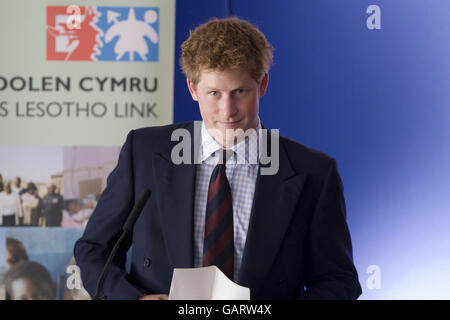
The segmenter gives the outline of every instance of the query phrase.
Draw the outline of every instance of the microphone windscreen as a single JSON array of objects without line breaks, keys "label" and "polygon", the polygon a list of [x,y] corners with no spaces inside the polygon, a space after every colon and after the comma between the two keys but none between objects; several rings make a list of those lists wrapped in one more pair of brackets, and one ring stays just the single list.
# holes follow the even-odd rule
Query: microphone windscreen
[{"label": "microphone windscreen", "polygon": [[123,227],[123,231],[127,233],[131,233],[136,222],[151,194],[151,191],[148,189],[144,189],[144,190],[133,208],[125,223]]}]

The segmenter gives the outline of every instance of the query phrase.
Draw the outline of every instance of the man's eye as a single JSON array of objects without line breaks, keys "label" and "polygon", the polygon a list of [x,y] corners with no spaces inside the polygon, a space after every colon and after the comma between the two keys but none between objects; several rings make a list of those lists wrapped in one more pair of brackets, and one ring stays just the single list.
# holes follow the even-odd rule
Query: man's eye
[{"label": "man's eye", "polygon": [[243,94],[244,93],[244,89],[238,89],[234,91],[236,92],[234,93],[239,94]]},{"label": "man's eye", "polygon": [[215,96],[217,96],[218,92],[216,91],[212,91],[211,90],[210,95]]}]

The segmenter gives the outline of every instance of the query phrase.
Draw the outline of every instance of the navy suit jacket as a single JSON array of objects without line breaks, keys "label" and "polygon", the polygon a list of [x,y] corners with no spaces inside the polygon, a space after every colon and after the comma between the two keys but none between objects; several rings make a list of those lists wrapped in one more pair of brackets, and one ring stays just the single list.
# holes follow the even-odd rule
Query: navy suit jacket
[{"label": "navy suit jacket", "polygon": [[[346,222],[346,213],[341,180],[337,171],[335,160],[320,152],[308,148],[294,141],[280,136],[279,141],[279,169],[276,175],[258,175],[256,185],[247,238],[237,283],[250,288],[251,299],[355,299],[362,293],[352,258],[352,248],[350,235]],[[87,226],[82,237],[77,241],[74,251],[77,263],[80,267],[84,287],[93,296],[100,273],[115,242],[119,237],[128,215],[143,190],[148,187],[152,194],[135,225],[133,233],[126,239],[120,248],[104,284],[104,293],[108,299],[135,299],[142,295],[154,293],[168,293],[174,268],[194,268],[194,203],[196,164],[175,165],[171,160],[171,150],[179,141],[171,141],[172,130],[184,127],[194,136],[194,122],[140,129],[130,132],[121,150],[117,166],[108,177],[107,185]],[[126,255],[132,244],[130,272],[126,272]],[[192,145],[192,158],[195,153],[193,140]],[[200,131],[195,136],[200,140]]]}]

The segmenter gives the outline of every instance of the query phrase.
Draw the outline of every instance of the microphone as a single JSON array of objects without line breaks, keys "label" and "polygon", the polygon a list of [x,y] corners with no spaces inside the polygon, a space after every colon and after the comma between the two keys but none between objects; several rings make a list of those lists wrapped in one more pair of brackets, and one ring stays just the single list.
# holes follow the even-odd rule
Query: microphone
[{"label": "microphone", "polygon": [[104,281],[114,258],[119,247],[125,236],[131,233],[136,222],[151,194],[150,190],[146,188],[142,193],[139,198],[128,217],[123,227],[123,231],[120,237],[115,244],[111,252],[103,269],[97,284],[96,292],[93,299],[96,300],[104,300],[107,298],[102,293]]}]

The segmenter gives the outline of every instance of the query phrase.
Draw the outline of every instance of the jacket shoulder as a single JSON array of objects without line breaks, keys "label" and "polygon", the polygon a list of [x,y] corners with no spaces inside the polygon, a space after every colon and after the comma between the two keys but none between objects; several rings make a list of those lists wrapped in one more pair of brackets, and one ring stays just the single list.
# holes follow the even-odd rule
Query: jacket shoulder
[{"label": "jacket shoulder", "polygon": [[332,157],[324,152],[307,146],[301,143],[286,137],[280,135],[280,148],[283,148],[287,155],[290,161],[292,166],[296,169],[297,172],[316,173],[320,173],[322,174],[328,170],[330,166],[336,163],[336,160]]},{"label": "jacket shoulder", "polygon": [[133,147],[142,148],[149,150],[158,151],[162,151],[166,149],[173,144],[172,138],[172,134],[175,130],[180,129],[184,129],[190,131],[190,128],[193,127],[193,122],[183,122],[179,123],[161,126],[157,126],[147,127],[131,130],[128,135],[127,140],[132,140]]}]

